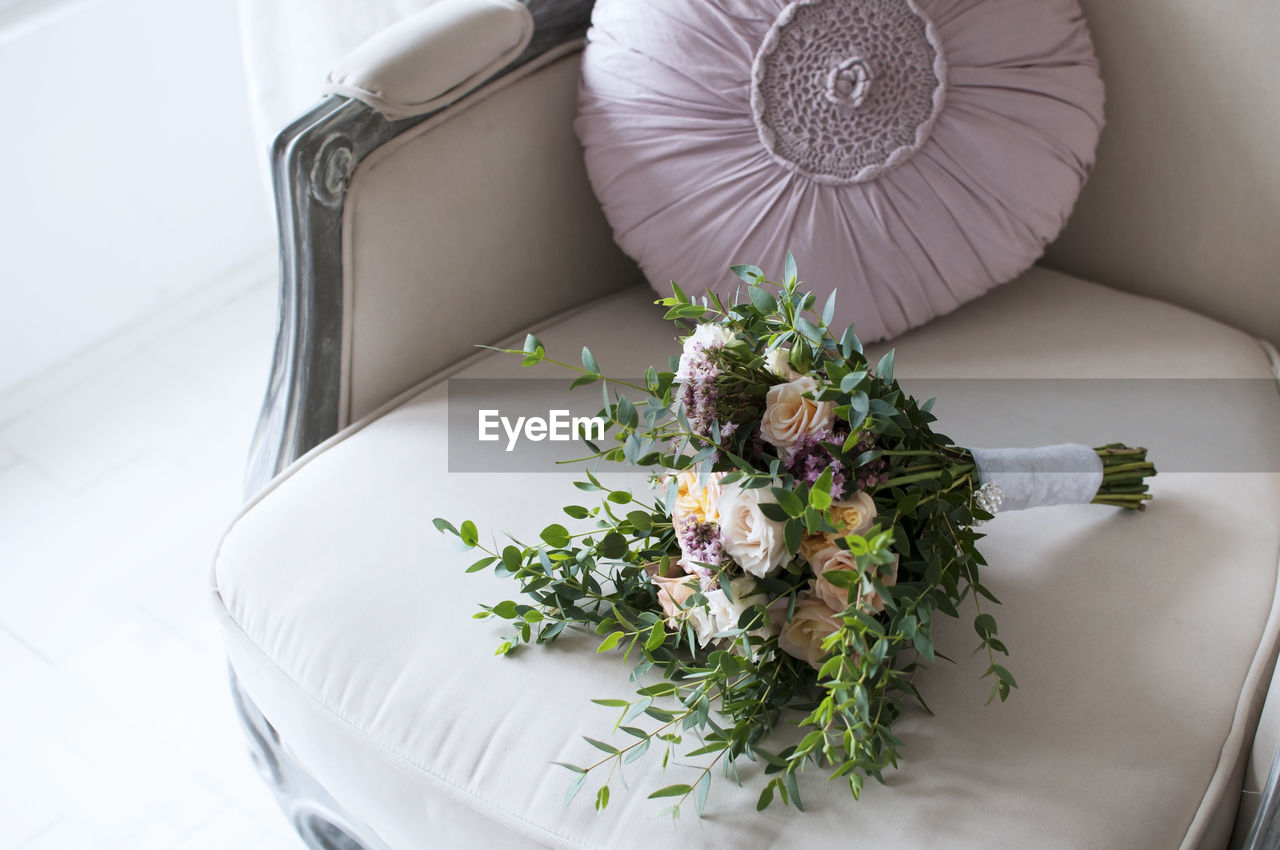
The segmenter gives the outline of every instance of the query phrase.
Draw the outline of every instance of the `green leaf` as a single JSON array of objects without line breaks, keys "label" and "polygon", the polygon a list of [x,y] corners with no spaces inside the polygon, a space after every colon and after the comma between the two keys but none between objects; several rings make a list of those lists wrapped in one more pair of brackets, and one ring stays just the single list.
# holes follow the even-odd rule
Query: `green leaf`
[{"label": "green leaf", "polygon": [[704,773],[697,783],[696,804],[697,811],[700,817],[703,815],[706,800],[708,795],[711,782],[711,774],[709,771]]},{"label": "green leaf", "polygon": [[630,706],[624,714],[620,722],[625,723],[631,722],[649,709],[653,703],[653,697],[646,697],[637,701]]},{"label": "green leaf", "polygon": [[475,525],[471,520],[463,522],[459,534],[460,538],[465,545],[469,548],[476,546],[478,542],[478,531]]},{"label": "green leaf", "polygon": [[756,806],[756,811],[763,811],[772,803],[774,795],[774,781],[770,781],[763,789],[758,799]]},{"label": "green leaf", "polygon": [[784,263],[784,284],[788,286],[795,286],[798,276],[796,263],[792,253],[788,250]]},{"label": "green leaf", "polygon": [[626,700],[618,699],[592,699],[591,702],[598,705],[606,707],[626,707],[630,704]]},{"label": "green leaf", "polygon": [[623,759],[623,764],[629,764],[636,760],[645,754],[650,746],[650,738],[646,738],[635,745],[627,751]]},{"label": "green leaf", "polygon": [[804,530],[804,523],[798,519],[792,519],[785,524],[784,529],[784,537],[787,547],[789,553],[793,555],[798,552],[803,538]]},{"label": "green leaf", "polygon": [[617,415],[617,419],[623,426],[634,428],[638,423],[638,417],[634,405],[629,399],[624,396],[619,396],[616,407]]},{"label": "green leaf", "polygon": [[894,361],[894,350],[891,350],[882,357],[877,366],[876,373],[885,383],[891,383],[893,379]]},{"label": "green leaf", "polygon": [[516,547],[512,545],[507,545],[502,552],[503,567],[512,572],[518,571],[522,565],[523,561],[523,557],[521,551]]},{"label": "green leaf", "polygon": [[759,508],[765,517],[776,522],[786,522],[790,517],[784,509],[780,505],[770,502],[759,502]]},{"label": "green leaf", "polygon": [[855,325],[851,323],[842,334],[840,346],[842,355],[847,359],[851,359],[854,353],[863,353],[862,345],[855,332]]},{"label": "green leaf", "polygon": [[564,506],[563,510],[569,517],[576,519],[586,519],[590,514],[589,510],[585,507],[574,505]]},{"label": "green leaf", "polygon": [[602,653],[612,650],[618,645],[620,641],[625,635],[623,631],[614,631],[603,640],[598,647],[597,652]]},{"label": "green leaf", "polygon": [[795,492],[786,488],[778,487],[771,487],[770,490],[776,500],[778,505],[791,517],[798,517],[803,515],[805,506]]},{"label": "green leaf", "polygon": [[607,806],[609,801],[609,787],[606,785],[600,788],[597,795],[595,805],[595,811],[601,811],[608,807]]},{"label": "green leaf", "polygon": [[1018,687],[1016,681],[1012,675],[1007,669],[1000,665],[995,664],[990,667],[997,678],[1002,682],[1012,687]]},{"label": "green leaf", "polygon": [[646,534],[652,530],[652,517],[648,512],[638,510],[627,513],[627,519],[637,531],[642,534]]},{"label": "green leaf", "polygon": [[752,265],[730,265],[730,271],[746,283],[754,285],[764,278],[764,274],[759,267]]},{"label": "green leaf", "polygon": [[688,297],[673,279],[670,283],[674,296],[679,303],[688,303],[690,299]]},{"label": "green leaf", "polygon": [[530,333],[526,337],[524,344],[523,352],[531,354],[541,349],[545,350],[545,346],[534,334]]},{"label": "green leaf", "polygon": [[823,511],[830,507],[833,501],[831,494],[833,483],[833,476],[832,469],[829,465],[820,475],[811,488],[809,494],[809,504],[818,510]]},{"label": "green leaf", "polygon": [[823,325],[829,327],[834,316],[837,290],[833,289],[826,302],[822,314],[822,321]]},{"label": "green leaf", "polygon": [[851,393],[868,377],[868,373],[864,370],[855,370],[843,376],[840,382],[840,388],[843,393]]},{"label": "green leaf", "polygon": [[471,564],[466,570],[467,573],[473,573],[484,569],[498,560],[498,558],[490,555]]},{"label": "green leaf", "polygon": [[618,754],[619,750],[615,747],[611,745],[589,737],[583,736],[584,740],[586,741],[594,747],[606,753],[613,755]]},{"label": "green leaf", "polygon": [[566,794],[563,805],[567,807],[581,789],[588,775],[584,772],[571,781],[566,791]]},{"label": "green leaf", "polygon": [[688,794],[692,790],[691,786],[684,784],[676,784],[667,786],[652,793],[648,796],[648,799],[654,799],[672,797],[681,797]]},{"label": "green leaf", "polygon": [[447,520],[443,518],[437,517],[432,520],[432,522],[435,528],[441,533],[448,532],[454,534],[455,536],[459,535],[458,530]]},{"label": "green leaf", "polygon": [[594,356],[588,348],[584,346],[581,353],[581,358],[584,368],[594,375],[599,375],[600,371]]},{"label": "green leaf", "polygon": [[661,646],[665,641],[666,633],[663,621],[655,622],[644,645],[644,649],[651,652]]},{"label": "green leaf", "polygon": [[762,314],[766,316],[777,312],[777,301],[772,295],[762,288],[758,286],[751,286],[748,290],[750,299],[754,307]]},{"label": "green leaf", "polygon": [[616,532],[611,532],[604,537],[599,546],[599,552],[603,557],[612,559],[622,557],[628,549],[626,539],[620,534]]},{"label": "green leaf", "polygon": [[608,500],[616,504],[626,504],[633,501],[633,495],[628,491],[611,491],[607,497]]},{"label": "green leaf", "polygon": [[590,385],[600,379],[599,375],[590,374],[592,375],[580,375],[571,382],[570,389],[575,389],[580,386]]},{"label": "green leaf", "polygon": [[990,636],[997,633],[997,625],[993,616],[985,613],[977,616],[974,621],[974,628],[978,635],[985,640]]},{"label": "green leaf", "polygon": [[557,524],[552,524],[543,529],[539,537],[548,545],[554,548],[563,548],[569,545],[570,537],[568,530],[563,525]]},{"label": "green leaf", "polygon": [[795,324],[798,331],[807,339],[815,345],[820,344],[823,338],[823,334],[821,330],[810,321],[802,317],[797,317]]},{"label": "green leaf", "polygon": [[790,771],[784,774],[785,784],[796,807],[801,813],[805,811],[799,791],[795,774]]},{"label": "green leaf", "polygon": [[[851,427],[855,433],[851,434],[849,440],[856,444],[857,430],[865,420],[869,412],[870,400],[866,393],[861,391],[855,391],[850,394],[849,401],[850,412],[848,417]],[[846,444],[850,449],[853,446]]]}]

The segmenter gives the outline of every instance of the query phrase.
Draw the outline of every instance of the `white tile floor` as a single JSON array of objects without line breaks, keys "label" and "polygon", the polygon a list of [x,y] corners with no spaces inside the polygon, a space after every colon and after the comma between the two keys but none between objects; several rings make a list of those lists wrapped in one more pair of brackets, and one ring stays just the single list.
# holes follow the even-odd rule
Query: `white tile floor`
[{"label": "white tile floor", "polygon": [[0,396],[0,850],[79,848],[254,848],[300,850],[301,846],[248,761],[229,698],[220,636],[211,615],[209,566],[219,535],[239,505],[243,465],[267,377],[275,320],[275,261],[264,259],[138,324],[68,364]]}]

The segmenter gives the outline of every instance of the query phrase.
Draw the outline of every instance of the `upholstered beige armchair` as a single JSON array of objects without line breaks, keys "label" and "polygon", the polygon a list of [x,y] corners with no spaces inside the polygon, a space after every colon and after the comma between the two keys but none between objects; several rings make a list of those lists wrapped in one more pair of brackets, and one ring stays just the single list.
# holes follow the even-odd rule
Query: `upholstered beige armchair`
[{"label": "upholstered beige armchair", "polygon": [[[992,528],[985,549],[1022,688],[1007,704],[987,707],[978,674],[965,659],[924,673],[935,716],[909,712],[900,723],[908,760],[855,804],[813,780],[808,813],[778,808],[754,816],[755,791],[722,782],[701,821],[659,822],[639,792],[597,816],[587,803],[561,807],[566,776],[550,763],[573,760],[607,719],[590,714],[588,700],[625,686],[622,668],[608,657],[570,646],[495,660],[496,629],[470,615],[503,592],[496,579],[470,575],[429,519],[442,513],[521,533],[543,525],[570,485],[568,476],[449,472],[447,378],[514,376],[519,366],[475,349],[536,330],[553,352],[587,345],[619,375],[665,360],[674,344],[637,269],[616,247],[587,181],[572,124],[588,0],[441,0],[377,34],[316,81],[317,104],[279,132],[272,152],[281,252],[280,326],[270,384],[248,471],[248,501],[217,552],[214,597],[226,631],[237,704],[261,769],[310,848],[769,846],[1280,847],[1275,759],[1280,730],[1280,686],[1272,685],[1280,623],[1276,604],[1280,525],[1280,472],[1201,469],[1161,474],[1153,507],[1137,524],[1108,510],[1033,512]],[[1065,233],[1024,277],[894,341],[901,369],[926,377],[1276,379],[1280,333],[1280,85],[1280,6],[1258,2],[1084,1],[1108,88],[1107,119],[1095,169]],[[1280,444],[1280,393],[1237,411],[1187,409],[1212,434],[1214,417],[1247,417],[1274,449]],[[964,646],[967,625],[940,624]]]}]

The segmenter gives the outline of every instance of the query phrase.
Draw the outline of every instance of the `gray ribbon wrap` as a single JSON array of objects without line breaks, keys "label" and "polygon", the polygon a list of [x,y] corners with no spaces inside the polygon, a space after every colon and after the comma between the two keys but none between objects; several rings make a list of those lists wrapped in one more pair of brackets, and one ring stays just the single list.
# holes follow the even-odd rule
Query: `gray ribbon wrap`
[{"label": "gray ribbon wrap", "polygon": [[977,466],[980,484],[995,483],[1004,494],[1000,510],[1017,510],[1040,506],[1091,503],[1102,483],[1103,463],[1092,447],[1071,443],[1024,449],[970,449]]}]

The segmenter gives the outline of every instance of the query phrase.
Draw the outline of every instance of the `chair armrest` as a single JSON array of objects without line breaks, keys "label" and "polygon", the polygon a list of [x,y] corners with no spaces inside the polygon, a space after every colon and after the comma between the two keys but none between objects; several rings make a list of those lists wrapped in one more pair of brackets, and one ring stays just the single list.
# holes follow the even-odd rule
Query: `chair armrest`
[{"label": "chair armrest", "polygon": [[323,92],[345,96],[365,103],[388,118],[400,119],[432,112],[461,98],[516,58],[527,47],[535,27],[529,8],[513,0],[442,0],[374,36],[339,61],[331,71]]},{"label": "chair armrest", "polygon": [[[338,74],[358,97],[331,94],[279,133],[272,150],[281,266],[279,325],[271,374],[246,473],[246,490],[252,495],[285,467],[347,425],[408,388],[469,356],[477,343],[491,343],[589,300],[641,281],[637,267],[618,250],[588,183],[573,126],[580,50],[593,0],[527,0],[527,13],[500,0],[444,0],[455,12],[429,9],[367,43],[340,64]],[[460,46],[437,66],[433,51],[463,40],[484,19],[498,22],[484,49]],[[374,91],[389,104],[421,112],[395,120],[356,89]],[[533,35],[511,28],[527,14],[533,18]],[[514,53],[516,58],[486,77],[498,61]]]}]

